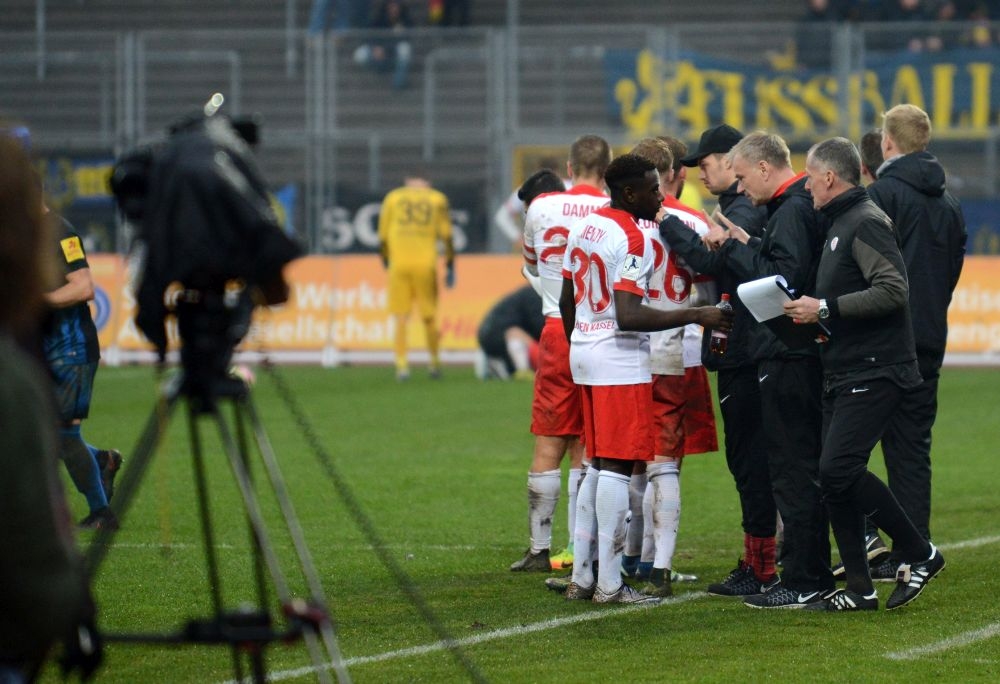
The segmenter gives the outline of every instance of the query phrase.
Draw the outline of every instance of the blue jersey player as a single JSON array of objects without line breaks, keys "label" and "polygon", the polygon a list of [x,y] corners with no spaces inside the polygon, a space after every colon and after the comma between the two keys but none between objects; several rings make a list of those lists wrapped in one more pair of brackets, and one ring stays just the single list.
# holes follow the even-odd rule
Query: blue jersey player
[{"label": "blue jersey player", "polygon": [[69,224],[63,221],[63,233],[58,244],[57,264],[62,265],[65,283],[45,295],[51,310],[45,325],[43,336],[44,354],[55,383],[60,415],[60,456],[65,464],[75,486],[86,498],[90,512],[79,524],[84,528],[117,527],[117,520],[107,504],[112,495],[113,479],[121,464],[121,455],[115,450],[98,450],[82,441],[80,423],[88,416],[94,380],[100,357],[97,331],[87,302],[94,297],[94,285],[82,241]]}]

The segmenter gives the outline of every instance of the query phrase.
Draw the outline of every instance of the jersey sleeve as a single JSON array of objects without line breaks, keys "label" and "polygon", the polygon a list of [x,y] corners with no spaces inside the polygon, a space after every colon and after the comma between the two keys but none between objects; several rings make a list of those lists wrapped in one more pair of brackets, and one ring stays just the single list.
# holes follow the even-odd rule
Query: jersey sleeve
[{"label": "jersey sleeve", "polygon": [[613,282],[613,289],[630,292],[641,297],[645,297],[650,272],[652,268],[653,253],[648,237],[637,228],[633,230],[627,230],[625,234],[626,239],[621,241],[617,246],[619,267]]},{"label": "jersey sleeve", "polygon": [[522,244],[522,255],[525,263],[529,271],[534,275],[538,276],[538,257],[535,245],[535,236],[537,224],[539,219],[538,215],[540,211],[538,205],[534,205],[534,210],[530,205],[525,217]]},{"label": "jersey sleeve", "polygon": [[84,247],[81,238],[75,233],[69,233],[59,241],[60,254],[65,264],[66,273],[84,269],[89,268]]}]

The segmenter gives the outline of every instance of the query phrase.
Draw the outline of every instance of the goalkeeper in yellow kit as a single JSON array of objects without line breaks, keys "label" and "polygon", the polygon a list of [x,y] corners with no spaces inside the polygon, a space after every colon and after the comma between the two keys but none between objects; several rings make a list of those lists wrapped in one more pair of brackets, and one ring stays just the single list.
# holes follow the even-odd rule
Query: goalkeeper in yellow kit
[{"label": "goalkeeper in yellow kit", "polygon": [[409,376],[407,353],[407,319],[415,301],[424,324],[430,358],[429,372],[432,378],[440,377],[439,334],[436,321],[438,288],[437,283],[438,240],[444,243],[447,269],[445,283],[450,289],[454,284],[454,249],[448,199],[444,194],[432,188],[430,182],[420,174],[412,173],[405,178],[404,185],[387,194],[381,206],[378,231],[382,260],[388,270],[388,308],[396,319],[394,349],[397,380],[406,380]]}]

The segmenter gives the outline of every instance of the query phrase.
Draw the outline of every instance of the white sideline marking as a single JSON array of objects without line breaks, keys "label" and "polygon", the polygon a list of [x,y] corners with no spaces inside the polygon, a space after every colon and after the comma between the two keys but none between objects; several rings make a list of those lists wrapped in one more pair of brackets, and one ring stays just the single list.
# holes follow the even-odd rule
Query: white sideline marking
[{"label": "white sideline marking", "polygon": [[961,633],[938,642],[901,651],[886,653],[883,657],[893,660],[909,660],[953,649],[962,647],[1000,635],[1000,622],[987,625],[982,628]]},{"label": "white sideline marking", "polygon": [[947,544],[935,545],[941,550],[949,550],[973,548],[994,543],[1000,542],[1000,536],[993,536],[989,537],[984,537]]},{"label": "white sideline marking", "polygon": [[[505,638],[519,636],[569,625],[597,620],[616,615],[644,610],[654,610],[656,606],[625,606],[616,608],[602,607],[590,612],[524,625],[496,630],[452,641],[452,643],[461,647],[470,646]],[[451,644],[442,640],[434,643],[367,656],[352,657],[344,660],[344,667],[381,662],[442,651],[448,648]],[[268,681],[279,681],[313,674],[317,668],[310,666],[290,670],[277,671],[268,673]],[[660,606],[674,605],[705,597],[707,593],[691,592],[681,596],[664,599]],[[240,684],[235,680],[226,680],[223,684]],[[332,665],[326,665],[324,669],[332,669]]]}]

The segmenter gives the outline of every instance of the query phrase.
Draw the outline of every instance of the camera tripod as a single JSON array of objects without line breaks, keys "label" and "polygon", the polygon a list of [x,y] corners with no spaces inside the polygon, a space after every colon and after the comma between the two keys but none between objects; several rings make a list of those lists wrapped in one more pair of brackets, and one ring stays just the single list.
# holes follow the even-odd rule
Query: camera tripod
[{"label": "camera tripod", "polygon": [[[261,422],[246,382],[234,377],[213,377],[207,383],[184,371],[164,382],[159,390],[160,395],[116,491],[114,511],[123,520],[179,401],[186,404],[195,483],[212,607],[210,618],[189,620],[177,633],[153,634],[105,634],[108,641],[169,644],[207,644],[229,646],[236,681],[243,681],[245,662],[253,682],[266,682],[265,648],[273,642],[303,639],[320,682],[331,682],[329,669],[333,669],[339,682],[351,681],[340,652],[322,586],[268,437]],[[250,533],[256,604],[234,610],[225,608],[210,507],[204,454],[199,424],[206,419],[214,423],[240,493]],[[284,569],[271,542],[252,480],[250,432],[295,550],[298,565],[311,596],[307,599],[293,598]],[[110,546],[116,531],[101,527],[89,547],[86,559],[91,576],[95,575]],[[280,607],[280,619],[268,608],[269,578]],[[221,406],[229,404],[233,410],[233,417],[227,421]]]}]

